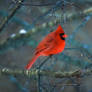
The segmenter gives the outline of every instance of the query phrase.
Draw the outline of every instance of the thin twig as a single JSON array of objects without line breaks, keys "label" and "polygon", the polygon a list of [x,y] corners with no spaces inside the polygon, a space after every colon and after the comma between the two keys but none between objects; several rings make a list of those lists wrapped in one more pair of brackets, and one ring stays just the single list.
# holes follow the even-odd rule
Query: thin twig
[{"label": "thin twig", "polygon": [[[28,2],[26,3],[21,3],[21,4],[21,5],[30,6],[51,6],[56,4],[56,2],[46,3],[48,2],[44,3],[39,4],[39,2],[37,5],[37,2]],[[92,1],[91,0],[87,1],[89,0],[85,0],[83,1],[84,3],[77,1],[77,2],[73,0],[74,1],[69,2],[71,1],[67,2],[69,1],[64,1],[67,3],[71,5],[75,5],[75,6],[80,8],[77,4],[79,3],[81,4],[79,5],[90,3],[92,3]],[[19,1],[17,0],[12,0],[12,3],[20,3]],[[78,3],[76,4],[74,3]]]},{"label": "thin twig", "polygon": [[40,86],[41,82],[40,84],[41,78],[40,71],[42,66],[48,61],[49,57],[48,57],[39,65],[38,70],[38,92],[41,92],[41,84]]},{"label": "thin twig", "polygon": [[40,64],[38,69],[42,69],[41,68],[47,61],[50,57],[49,56]]},{"label": "thin twig", "polygon": [[56,2],[49,3],[45,3],[39,4],[38,2],[38,5],[35,1],[35,3],[31,2],[24,3],[17,1],[19,0],[14,1],[16,0],[12,0],[12,3],[18,4],[16,3],[20,4],[19,3],[22,5],[29,6],[51,6],[56,4]]},{"label": "thin twig", "polygon": [[[9,21],[15,14],[17,11],[21,6],[21,4],[16,4],[15,6],[7,17],[4,18],[0,25],[0,31],[1,33],[3,29]],[[24,0],[20,0],[20,2],[24,2]]]}]

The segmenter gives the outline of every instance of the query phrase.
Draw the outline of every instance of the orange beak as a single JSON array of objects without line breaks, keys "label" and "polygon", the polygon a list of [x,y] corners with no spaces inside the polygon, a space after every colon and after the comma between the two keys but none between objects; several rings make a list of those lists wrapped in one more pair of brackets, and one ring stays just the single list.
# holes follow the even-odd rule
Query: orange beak
[{"label": "orange beak", "polygon": [[69,36],[65,34],[64,33],[63,37],[66,38]]}]

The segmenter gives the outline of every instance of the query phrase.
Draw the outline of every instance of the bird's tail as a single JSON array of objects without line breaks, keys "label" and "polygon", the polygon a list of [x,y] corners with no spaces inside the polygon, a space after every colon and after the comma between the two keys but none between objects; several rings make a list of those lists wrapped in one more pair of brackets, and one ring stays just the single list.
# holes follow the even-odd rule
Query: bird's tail
[{"label": "bird's tail", "polygon": [[36,56],[33,56],[32,60],[30,61],[29,62],[26,66],[25,68],[28,70],[30,69],[39,56],[38,55],[34,55]]}]

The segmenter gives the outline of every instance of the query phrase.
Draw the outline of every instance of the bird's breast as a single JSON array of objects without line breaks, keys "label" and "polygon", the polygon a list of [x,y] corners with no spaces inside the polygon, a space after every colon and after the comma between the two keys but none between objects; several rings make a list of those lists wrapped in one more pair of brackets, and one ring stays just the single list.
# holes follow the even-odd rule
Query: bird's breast
[{"label": "bird's breast", "polygon": [[65,47],[65,41],[61,41],[57,44],[56,49],[58,54],[59,53],[63,51]]}]

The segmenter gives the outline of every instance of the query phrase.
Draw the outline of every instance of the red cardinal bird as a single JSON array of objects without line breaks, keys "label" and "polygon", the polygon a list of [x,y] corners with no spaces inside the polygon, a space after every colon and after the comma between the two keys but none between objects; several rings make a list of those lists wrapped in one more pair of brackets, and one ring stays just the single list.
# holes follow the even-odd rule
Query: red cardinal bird
[{"label": "red cardinal bird", "polygon": [[31,61],[30,60],[26,67],[27,70],[29,70],[35,62],[39,56],[49,56],[55,54],[57,54],[63,51],[65,47],[65,39],[67,36],[64,32],[64,31],[61,26],[60,24],[57,29],[54,31],[48,34],[39,44],[36,49],[33,57]]}]

